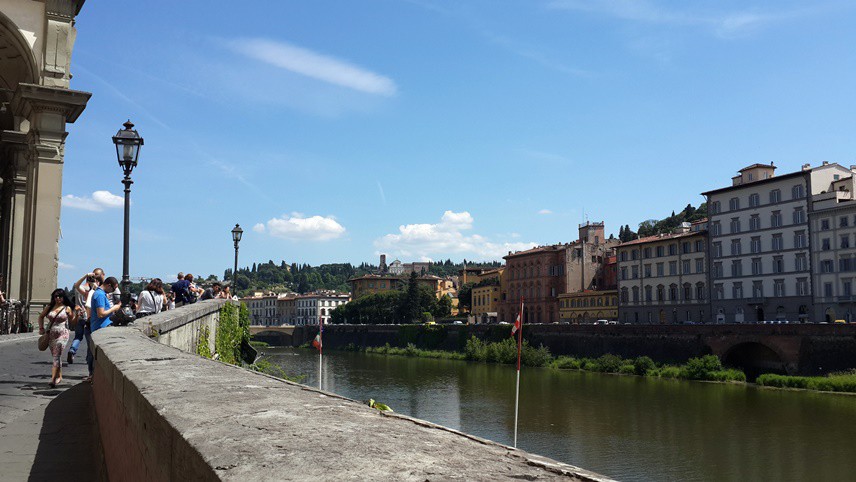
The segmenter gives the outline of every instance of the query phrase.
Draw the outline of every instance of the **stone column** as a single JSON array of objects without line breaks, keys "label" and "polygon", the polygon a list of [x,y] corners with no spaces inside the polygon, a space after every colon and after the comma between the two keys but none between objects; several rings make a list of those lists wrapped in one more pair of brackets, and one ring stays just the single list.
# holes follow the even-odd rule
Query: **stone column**
[{"label": "stone column", "polygon": [[23,219],[23,245],[21,261],[20,298],[29,303],[29,315],[31,321],[49,300],[50,292],[57,287],[58,243],[59,237],[62,184],[62,168],[66,133],[65,122],[74,122],[82,112],[91,94],[62,88],[40,86],[31,84],[19,84],[12,101],[13,111],[29,120],[30,127],[26,137],[28,148],[26,175],[26,200]]}]

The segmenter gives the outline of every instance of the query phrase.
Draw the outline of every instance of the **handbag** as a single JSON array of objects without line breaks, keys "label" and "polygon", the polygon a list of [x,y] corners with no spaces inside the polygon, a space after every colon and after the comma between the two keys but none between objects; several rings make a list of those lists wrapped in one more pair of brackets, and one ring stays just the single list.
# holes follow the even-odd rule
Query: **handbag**
[{"label": "handbag", "polygon": [[38,340],[38,347],[39,351],[44,351],[48,348],[50,340],[50,332],[55,320],[56,316],[55,314],[54,318],[50,322],[44,334],[41,335]]}]

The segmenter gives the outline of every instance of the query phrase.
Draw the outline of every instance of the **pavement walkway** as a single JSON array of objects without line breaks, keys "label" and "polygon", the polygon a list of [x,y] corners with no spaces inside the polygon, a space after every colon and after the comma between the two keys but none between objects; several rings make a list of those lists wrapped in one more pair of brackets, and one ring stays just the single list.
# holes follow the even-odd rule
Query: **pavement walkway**
[{"label": "pavement walkway", "polygon": [[[99,480],[101,458],[92,400],[91,385],[82,381],[87,374],[85,359],[80,355],[70,367],[63,360],[63,382],[55,389],[49,388],[51,365],[50,351],[40,352],[37,348],[37,333],[0,336],[0,469],[0,481],[80,480],[84,481]],[[85,340],[79,353],[84,354]]]}]

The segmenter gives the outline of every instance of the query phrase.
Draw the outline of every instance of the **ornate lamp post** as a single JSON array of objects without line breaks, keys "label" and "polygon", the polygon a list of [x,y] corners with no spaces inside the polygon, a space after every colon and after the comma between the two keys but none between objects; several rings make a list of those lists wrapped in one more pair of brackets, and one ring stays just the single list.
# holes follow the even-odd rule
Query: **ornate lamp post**
[{"label": "ornate lamp post", "polygon": [[241,239],[243,231],[239,224],[236,224],[231,232],[234,245],[235,252],[234,267],[232,278],[234,289],[232,294],[235,296],[237,295],[237,277],[238,257],[239,243]]},{"label": "ornate lamp post", "polygon": [[133,169],[137,166],[139,151],[144,142],[137,131],[133,129],[134,125],[129,119],[112,139],[116,147],[119,166],[123,169],[124,177],[122,181],[125,187],[124,192],[124,234],[123,257],[123,273],[121,283],[121,295],[122,309],[117,317],[122,325],[134,321],[134,315],[131,306],[131,300],[129,270],[129,229],[130,207],[130,189],[133,182],[130,177]]}]

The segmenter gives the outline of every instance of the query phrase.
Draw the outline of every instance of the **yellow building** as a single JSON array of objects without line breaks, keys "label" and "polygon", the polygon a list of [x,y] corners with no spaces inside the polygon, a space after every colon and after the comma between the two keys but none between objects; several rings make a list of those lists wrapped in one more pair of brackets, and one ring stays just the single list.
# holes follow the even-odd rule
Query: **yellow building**
[{"label": "yellow building", "polygon": [[480,280],[472,289],[471,312],[476,318],[477,322],[487,322],[492,318],[496,319],[501,295],[501,280],[504,268],[495,269],[483,272],[480,276]]},{"label": "yellow building", "polygon": [[560,321],[574,324],[587,323],[593,323],[598,320],[608,320],[612,321],[618,319],[618,293],[616,289],[606,291],[588,291],[562,294],[558,296],[560,307]]},{"label": "yellow building", "polygon": [[[405,289],[409,279],[409,276],[402,275],[398,276],[366,275],[348,280],[351,288],[351,293],[352,299],[356,299],[368,295],[399,289]],[[433,275],[424,275],[417,278],[419,285],[428,287],[439,298],[446,295],[456,298],[456,292],[453,282]]]}]

